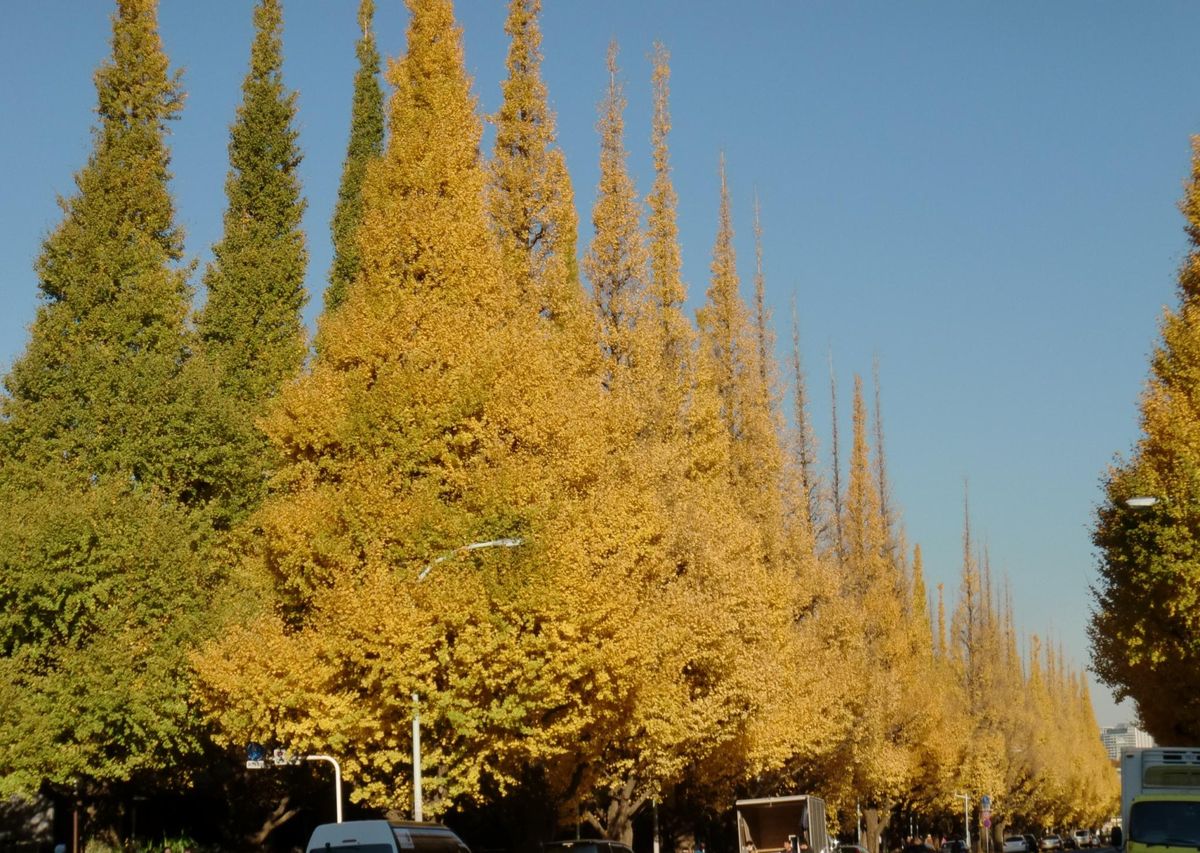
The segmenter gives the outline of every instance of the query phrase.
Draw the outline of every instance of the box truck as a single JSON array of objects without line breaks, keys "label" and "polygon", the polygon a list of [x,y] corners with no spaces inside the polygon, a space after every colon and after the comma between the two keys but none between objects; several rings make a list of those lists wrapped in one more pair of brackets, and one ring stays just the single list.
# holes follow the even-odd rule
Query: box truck
[{"label": "box truck", "polygon": [[1200,747],[1169,748],[1122,749],[1121,764],[1121,823],[1125,853],[1172,853],[1186,850],[1192,853],[1200,849]]},{"label": "box truck", "polygon": [[805,795],[737,800],[735,804],[739,853],[832,853],[828,836],[824,801],[817,797]]}]

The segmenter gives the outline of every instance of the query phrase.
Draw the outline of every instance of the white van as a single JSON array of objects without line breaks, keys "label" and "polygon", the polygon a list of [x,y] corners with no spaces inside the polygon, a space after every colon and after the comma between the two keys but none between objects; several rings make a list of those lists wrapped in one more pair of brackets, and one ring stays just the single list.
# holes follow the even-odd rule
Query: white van
[{"label": "white van", "polygon": [[471,853],[465,843],[449,828],[435,823],[390,821],[385,820],[360,820],[318,825],[314,831],[306,848],[307,853]]}]

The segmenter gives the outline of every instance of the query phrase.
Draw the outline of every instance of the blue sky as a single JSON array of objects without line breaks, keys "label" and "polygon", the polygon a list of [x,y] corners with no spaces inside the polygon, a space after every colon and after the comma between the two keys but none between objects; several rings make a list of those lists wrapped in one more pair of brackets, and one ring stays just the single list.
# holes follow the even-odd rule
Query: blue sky
[{"label": "blue sky", "polygon": [[[1148,4],[1069,0],[1007,3],[657,0],[545,0],[544,68],[586,235],[597,176],[596,105],[605,87],[604,52],[609,38],[618,39],[628,100],[627,143],[641,192],[649,186],[649,51],[657,38],[672,51],[672,144],[687,281],[695,304],[704,294],[716,222],[719,154],[727,156],[743,282],[749,287],[753,270],[751,214],[755,191],[761,200],[767,286],[784,357],[792,297],[796,300],[816,426],[828,454],[830,353],[847,415],[852,377],[880,361],[885,431],[892,486],[910,541],[922,544],[930,581],[954,588],[960,564],[963,484],[969,478],[974,537],[988,546],[994,571],[1009,576],[1020,628],[1055,637],[1078,666],[1087,663],[1086,623],[1096,560],[1087,534],[1105,466],[1137,439],[1137,402],[1163,307],[1174,304],[1175,273],[1187,247],[1177,203],[1190,168],[1189,135],[1200,131],[1200,3],[1165,0]],[[98,0],[44,0],[3,5],[0,54],[0,369],[22,353],[38,299],[32,261],[89,149],[94,97],[90,76],[107,52],[109,3]],[[162,33],[172,63],[183,68],[188,101],[171,139],[178,209],[190,254],[203,264],[220,232],[228,130],[248,60],[251,0],[161,0]],[[356,0],[285,0],[285,80],[297,90],[310,253],[308,321],[314,319],[330,258],[328,227],[348,131]],[[498,106],[506,45],[501,0],[459,0],[468,63],[483,112]],[[378,42],[388,57],[403,51],[405,14],[399,0],[378,0]],[[1092,688],[1101,724],[1129,717],[1096,685]]]}]

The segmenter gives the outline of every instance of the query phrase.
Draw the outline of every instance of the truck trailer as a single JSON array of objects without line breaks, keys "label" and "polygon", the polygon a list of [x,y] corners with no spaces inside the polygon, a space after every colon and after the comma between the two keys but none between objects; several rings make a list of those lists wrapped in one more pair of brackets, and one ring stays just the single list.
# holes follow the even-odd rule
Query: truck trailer
[{"label": "truck trailer", "polygon": [[1164,748],[1123,749],[1121,760],[1121,823],[1125,853],[1181,853],[1185,850],[1194,853],[1200,848],[1200,747]]},{"label": "truck trailer", "polygon": [[739,853],[832,853],[827,830],[825,804],[821,798],[807,795],[737,800],[735,804]]}]

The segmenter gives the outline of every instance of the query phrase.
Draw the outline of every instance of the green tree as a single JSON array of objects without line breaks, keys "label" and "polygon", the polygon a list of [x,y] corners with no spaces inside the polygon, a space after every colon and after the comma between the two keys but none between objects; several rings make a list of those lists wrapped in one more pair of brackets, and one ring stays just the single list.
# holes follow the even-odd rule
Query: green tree
[{"label": "green tree", "polygon": [[209,561],[214,526],[225,527],[237,517],[245,490],[246,444],[185,323],[191,297],[170,191],[165,126],[181,106],[181,90],[161,48],[154,0],[119,0],[112,24],[112,57],[95,73],[99,120],[87,165],[76,176],[76,193],[63,201],[64,219],[45,241],[37,266],[42,299],[26,350],[6,378],[0,427],[0,610],[0,661],[4,718],[14,723],[0,733],[0,788],[30,790],[42,783],[100,785],[145,774],[166,776],[197,748],[198,724],[188,704],[187,649],[208,630],[207,604],[215,581]]},{"label": "green tree", "polygon": [[363,210],[362,187],[368,163],[382,156],[385,133],[384,100],[379,80],[380,58],[373,35],[374,0],[360,0],[358,18],[361,35],[355,47],[359,65],[355,75],[349,142],[332,223],[334,257],[329,273],[329,284],[323,297],[326,311],[337,308],[345,299],[347,289],[358,274],[361,254],[358,243],[358,232]]},{"label": "green tree", "polygon": [[283,383],[299,370],[305,355],[305,336],[299,312],[305,301],[304,278],[307,256],[300,224],[304,209],[297,170],[301,160],[294,128],[296,93],[287,91],[282,78],[281,0],[260,0],[254,10],[255,36],[251,47],[250,68],[243,84],[243,100],[231,130],[229,148],[230,168],[225,187],[228,201],[222,238],[213,248],[214,258],[204,278],[208,298],[198,321],[199,335],[212,361],[220,367],[222,386],[255,417]]},{"label": "green tree", "polygon": [[[1200,607],[1200,575],[1195,568],[1200,557],[1200,137],[1193,137],[1192,175],[1181,206],[1191,247],[1180,268],[1177,291],[1180,305],[1162,318],[1161,341],[1151,359],[1151,376],[1140,403],[1142,435],[1131,458],[1109,469],[1105,485],[1107,500],[1098,507],[1093,539],[1100,552],[1094,611],[1089,627],[1094,672],[1120,696],[1133,698],[1145,729],[1162,745],[1194,744],[1200,736]],[[1142,494],[1159,498],[1153,507],[1130,508],[1125,500]]]}]

